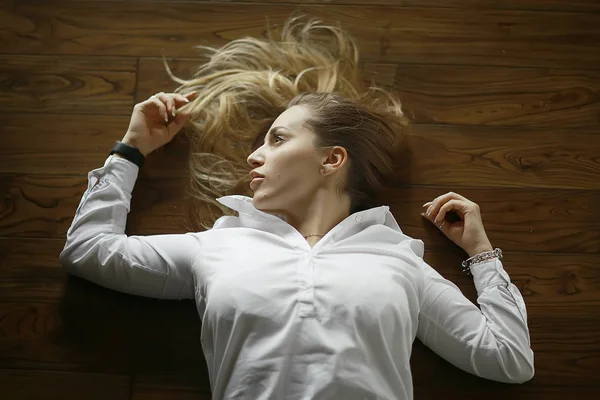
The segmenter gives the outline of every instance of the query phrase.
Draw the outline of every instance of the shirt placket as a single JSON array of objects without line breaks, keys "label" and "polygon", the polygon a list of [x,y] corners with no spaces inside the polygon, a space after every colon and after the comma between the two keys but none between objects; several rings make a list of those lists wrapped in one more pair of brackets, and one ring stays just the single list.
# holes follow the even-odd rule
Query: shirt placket
[{"label": "shirt placket", "polygon": [[299,314],[301,318],[315,317],[314,292],[314,258],[311,252],[305,255],[305,262],[298,263],[299,301]]}]

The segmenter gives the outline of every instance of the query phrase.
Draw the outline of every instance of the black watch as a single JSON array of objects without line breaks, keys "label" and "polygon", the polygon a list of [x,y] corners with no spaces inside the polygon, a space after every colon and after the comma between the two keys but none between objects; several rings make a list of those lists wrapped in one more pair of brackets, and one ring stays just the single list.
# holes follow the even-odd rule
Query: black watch
[{"label": "black watch", "polygon": [[138,148],[131,146],[119,141],[116,141],[109,155],[117,153],[135,164],[140,168],[144,165],[145,157]]}]

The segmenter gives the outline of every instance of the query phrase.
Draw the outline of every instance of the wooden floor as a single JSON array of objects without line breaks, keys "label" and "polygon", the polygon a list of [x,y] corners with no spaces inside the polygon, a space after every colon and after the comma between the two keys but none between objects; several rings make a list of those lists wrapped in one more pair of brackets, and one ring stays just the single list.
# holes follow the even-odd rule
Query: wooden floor
[{"label": "wooden floor", "polygon": [[[491,244],[504,250],[504,267],[525,297],[537,375],[525,385],[502,384],[475,377],[455,368],[417,341],[411,358],[416,399],[596,399],[600,390],[600,17],[600,0],[434,0],[226,1],[1,1],[0,5],[0,195],[0,396],[4,399],[210,399],[210,386],[200,343],[200,322],[193,302],[157,301],[115,293],[65,274],[57,259],[87,181],[87,171],[101,166],[114,142],[123,138],[134,103],[158,91],[174,89],[159,59],[164,52],[179,75],[186,76],[201,63],[195,45],[220,45],[245,35],[264,35],[266,20],[278,25],[297,10],[339,23],[358,39],[366,74],[398,90],[415,124],[410,136],[410,168],[398,172],[398,185],[383,194],[405,233],[426,242],[426,260],[476,303],[476,292],[471,278],[459,272],[464,253],[420,217],[421,204],[451,190],[479,203]],[[182,233],[185,205],[183,198],[186,143],[178,139],[150,156],[136,183],[127,234]]]}]

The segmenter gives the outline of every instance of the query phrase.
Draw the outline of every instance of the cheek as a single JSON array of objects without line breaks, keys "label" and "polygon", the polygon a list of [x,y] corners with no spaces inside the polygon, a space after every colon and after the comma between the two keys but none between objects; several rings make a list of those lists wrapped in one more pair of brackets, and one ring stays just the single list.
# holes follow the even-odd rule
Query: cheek
[{"label": "cheek", "polygon": [[304,148],[282,149],[282,150],[272,154],[267,160],[268,170],[267,168],[266,173],[270,181],[275,185],[281,184],[286,186],[291,185],[296,185],[301,184],[311,174],[311,165],[314,164],[314,155]]}]

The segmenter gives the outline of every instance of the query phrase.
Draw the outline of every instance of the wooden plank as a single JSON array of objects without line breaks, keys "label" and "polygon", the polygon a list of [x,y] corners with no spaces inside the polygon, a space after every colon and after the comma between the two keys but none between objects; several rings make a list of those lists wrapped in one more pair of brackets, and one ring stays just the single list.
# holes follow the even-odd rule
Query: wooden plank
[{"label": "wooden plank", "polygon": [[20,239],[0,238],[0,301],[60,302],[68,283],[68,275],[60,264],[58,257],[65,244],[64,240],[56,239]]},{"label": "wooden plank", "polygon": [[[45,55],[0,55],[0,113],[41,113],[45,112],[74,114],[79,113],[94,113],[98,125],[98,114],[130,114],[133,104],[133,93],[135,85],[137,60],[133,58],[105,57],[84,57]],[[36,117],[28,117],[35,121]]]},{"label": "wooden plank", "polygon": [[[595,129],[543,128],[490,126],[416,125],[406,131],[404,153],[398,155],[396,176],[392,180],[395,185],[417,184],[454,187],[459,186],[560,188],[568,189],[600,189],[600,166],[596,160],[600,150],[600,140]],[[24,114],[0,114],[0,124],[6,132],[10,132],[0,150],[0,173],[23,174],[64,174],[86,176],[88,171],[102,166],[114,142],[123,138],[130,118],[102,116],[102,123],[98,124],[98,117],[91,115],[39,115],[33,119]],[[189,149],[188,140],[183,132],[174,137],[172,142],[150,154],[140,173],[140,178],[180,178],[186,175]]]},{"label": "wooden plank", "polygon": [[[540,254],[520,252],[504,252],[503,265],[513,282],[518,288],[524,298],[530,318],[536,318],[557,316],[566,317],[570,316],[583,318],[597,316],[600,288],[600,276],[597,270],[600,255],[545,253]],[[446,249],[440,248],[433,248],[424,240],[426,246],[425,261],[442,275],[456,284],[467,298],[477,305],[477,292],[473,283],[473,277],[462,274],[460,265],[467,257],[463,251],[456,246],[448,245]],[[537,333],[546,330],[540,328]]]},{"label": "wooden plank", "polygon": [[[490,240],[494,246],[510,251],[582,253],[600,253],[600,223],[595,216],[600,210],[600,191],[570,191],[550,190],[453,187],[452,191],[456,192],[475,202],[480,206],[483,222]],[[450,191],[442,188],[423,188],[392,189],[381,194],[382,204],[389,205],[401,227],[412,237],[421,238],[430,246],[434,248],[444,246],[448,239],[435,227],[429,221],[423,220],[420,214],[422,205]]]},{"label": "wooden plank", "polygon": [[[119,116],[101,115],[102,111],[98,109],[98,115],[76,115],[40,114],[32,117],[26,114],[0,114],[0,123],[4,132],[10,133],[3,136],[3,144],[0,150],[0,173],[33,174],[60,174],[77,175],[87,177],[88,172],[102,166],[109,154],[114,142],[123,138],[129,125],[130,116]],[[181,131],[172,141],[148,156],[143,167],[139,172],[139,178],[180,178],[186,175],[189,148],[187,139]]]},{"label": "wooden plank", "polygon": [[[0,338],[0,349],[4,357],[0,360],[0,368],[43,369],[78,371],[91,369],[105,373],[125,367],[133,369],[139,377],[161,375],[178,376],[158,385],[181,387],[186,391],[205,392],[209,390],[208,371],[202,353],[200,342],[200,324],[192,302],[182,303],[136,298],[127,295],[116,301],[117,293],[108,293],[97,298],[79,295],[77,305],[74,299],[68,299],[64,305],[32,303],[0,303],[0,324],[3,334]],[[559,382],[564,386],[600,385],[594,366],[600,354],[600,320],[596,317],[578,318],[571,316],[531,318],[531,340],[536,359],[535,384],[551,384]],[[476,381],[481,379],[456,368],[416,341],[411,359],[411,364],[416,380],[435,377],[436,383],[452,386],[452,380]],[[197,382],[192,386],[181,382],[195,376]],[[138,389],[143,393],[145,384],[141,383]],[[567,328],[565,332],[559,332],[559,328]],[[92,290],[97,296],[99,291]]]},{"label": "wooden plank", "polygon": [[[589,317],[597,316],[600,309],[600,272],[597,267],[600,261],[600,254],[566,254],[532,253],[521,251],[504,251],[503,264],[513,283],[519,288],[526,302],[529,316],[533,318],[558,316]],[[111,292],[90,283],[69,276],[61,266],[57,258],[64,245],[63,240],[0,238],[0,301],[48,303],[60,303],[67,289],[78,294],[82,307],[90,303],[89,296],[99,296],[106,299],[113,298]],[[472,276],[463,275],[459,264],[467,257],[463,251],[451,243],[435,248],[430,246],[430,241],[425,239],[426,248],[425,261],[446,278],[456,283],[466,297],[476,304],[477,295]],[[88,290],[91,285],[94,289],[89,293],[83,290]]]},{"label": "wooden plank", "polygon": [[[600,224],[596,217],[600,212],[600,191],[480,188],[454,186],[452,190],[474,201],[480,205],[488,235],[494,245],[510,251],[557,252],[600,253]],[[65,236],[87,184],[87,178],[41,176],[0,176],[0,186],[3,190],[4,208],[0,222],[0,236],[17,237],[38,237],[57,238]],[[190,200],[184,195],[185,183],[181,180],[162,179],[158,180],[138,180],[134,189],[126,233],[132,235],[147,234],[179,233],[187,230],[186,217]],[[402,227],[416,237],[426,238],[432,247],[443,246],[447,239],[431,224],[420,217],[421,205],[451,190],[446,188],[434,187],[407,187],[381,192],[381,204],[389,205]]]},{"label": "wooden plank", "polygon": [[[599,108],[597,94],[600,90],[600,76],[597,71],[572,71],[523,68],[441,66],[429,65],[406,65],[367,63],[364,69],[366,81],[373,77],[381,84],[393,86],[400,94],[407,112],[418,123],[439,123],[458,124],[552,126],[559,124],[563,127],[596,127]],[[0,91],[0,103],[4,112],[56,112],[130,115],[133,103],[132,93],[135,82],[135,59],[102,57],[11,56],[0,56],[0,71],[4,76],[4,90]],[[140,62],[140,70],[136,101],[142,101],[157,91],[174,89],[177,85],[171,82],[159,58],[143,58]],[[189,78],[202,61],[187,58],[168,61],[176,73]],[[28,92],[22,88],[32,88]]]},{"label": "wooden plank", "polygon": [[[393,6],[447,8],[455,8],[471,10],[476,9],[517,10],[562,11],[595,12],[600,11],[600,4],[595,0],[505,0],[501,1],[493,0],[445,0],[442,5],[438,0],[321,0],[236,0],[235,3],[270,3],[275,4],[279,3],[288,4],[322,4],[339,6],[344,5],[382,5]],[[232,0],[207,0],[208,2],[223,3],[230,3]],[[197,0],[179,0],[182,1],[194,2]],[[121,0],[103,0],[106,1],[123,1]],[[169,0],[159,0],[165,2],[169,2]]]},{"label": "wooden plank", "polygon": [[484,392],[486,400],[504,400],[509,397],[512,400],[561,400],[565,398],[571,397],[579,399],[594,399],[597,395],[600,387],[596,386],[581,386],[575,387],[554,385],[549,384],[545,386],[537,383],[537,381],[532,381],[522,385],[515,385],[499,383],[481,379],[479,385],[474,385],[474,382],[469,381],[469,384],[461,384],[462,379],[441,386],[437,384],[433,385],[429,382],[426,383],[424,379],[422,384],[414,384],[414,399],[435,399],[446,398],[449,393],[462,400],[480,400]]},{"label": "wooden plank", "polygon": [[193,300],[177,301],[156,300],[127,295],[107,290],[72,276],[60,303],[10,302],[0,302],[0,350],[3,356],[0,360],[0,368],[37,369],[64,371],[88,371],[124,374],[140,373],[151,374],[194,375],[203,388],[209,387],[207,369],[200,342],[201,323]]},{"label": "wooden plank", "polygon": [[[173,81],[168,74],[165,68],[163,58],[143,57],[139,59],[138,74],[138,83],[136,88],[135,99],[136,103],[146,99],[155,93],[162,91],[167,92],[173,91],[180,85]],[[207,61],[205,59],[183,58],[166,58],[169,67],[175,76],[182,79],[191,79],[196,70]]]},{"label": "wooden plank", "polygon": [[211,400],[211,394],[210,387],[203,386],[195,376],[189,377],[183,377],[180,375],[160,375],[138,374],[134,377],[131,400]]},{"label": "wooden plank", "polygon": [[29,371],[0,369],[0,385],[4,394],[3,397],[10,400],[53,399],[59,398],[64,399],[70,399],[103,400],[107,399],[116,400],[128,400],[130,395],[129,383],[130,377],[123,375],[112,375],[93,373],[84,373],[49,371]]},{"label": "wooden plank", "polygon": [[[595,318],[578,319],[569,317],[559,318],[548,317],[543,319],[544,331],[537,331],[538,325],[531,321],[528,323],[531,337],[531,347],[534,352],[535,377],[524,386],[553,385],[558,384],[571,387],[590,386],[598,387],[600,380],[596,372],[585,372],[595,370],[600,354],[600,345],[598,341],[598,334],[599,318]],[[414,377],[415,387],[424,385],[428,382],[435,381],[437,387],[446,388],[469,389],[485,386],[493,390],[495,385],[499,388],[506,385],[469,374],[455,367],[425,346],[417,339],[413,346],[413,352],[411,356],[411,368]],[[574,338],[570,338],[567,334],[557,335],[558,327],[565,327],[568,331],[570,326],[578,332],[585,327],[595,326],[593,334],[584,333]],[[577,357],[564,351],[563,346],[569,347],[576,344],[587,348],[588,352],[577,352]],[[586,375],[586,379],[581,379],[580,373]]]},{"label": "wooden plank", "polygon": [[[40,175],[31,176],[0,176],[0,185],[4,199],[4,208],[0,222],[0,236],[53,237],[64,237],[71,223],[77,207],[88,184],[87,178]],[[184,213],[184,183],[182,179],[138,180],[132,194],[132,210],[128,217],[127,233],[132,235],[139,234],[177,233],[184,229],[185,222]]]},{"label": "wooden plank", "polygon": [[[424,124],[508,125],[573,128],[596,128],[598,124],[600,83],[600,73],[596,71],[562,70],[547,69],[444,65],[364,63],[362,69],[366,81],[370,83],[373,78],[377,84],[394,89],[402,100],[405,111],[415,123]],[[158,91],[169,92],[180,86],[170,79],[160,58],[140,58],[136,102],[142,101]],[[169,66],[175,75],[183,79],[191,79],[195,70],[205,61],[200,59],[168,59]]]},{"label": "wooden plank", "polygon": [[505,125],[572,128],[597,128],[600,111],[600,72],[578,70],[441,65],[380,64],[368,63],[365,67],[365,76],[375,78],[383,84],[396,89],[402,101],[405,111],[416,124]]},{"label": "wooden plank", "polygon": [[466,13],[463,9],[371,6],[345,6],[242,4],[194,3],[171,3],[166,8],[164,3],[144,2],[117,2],[108,4],[101,1],[78,3],[60,2],[50,7],[38,2],[20,2],[1,14],[0,24],[6,28],[2,36],[3,45],[0,49],[3,53],[123,55],[154,56],[189,56],[195,45],[222,45],[234,39],[246,36],[264,36],[267,18],[275,29],[296,10],[334,23],[338,21],[355,36],[366,60],[391,62],[448,64],[533,66],[600,69],[600,13],[580,13],[473,9]]},{"label": "wooden plank", "polygon": [[567,129],[537,129],[521,127],[494,127],[435,125],[413,125],[405,137],[406,151],[398,161],[398,174],[394,180],[397,184],[411,184],[447,186],[451,189],[461,185],[491,187],[590,189],[595,190],[600,188],[600,167],[596,156],[600,153],[600,139],[596,132]]}]

